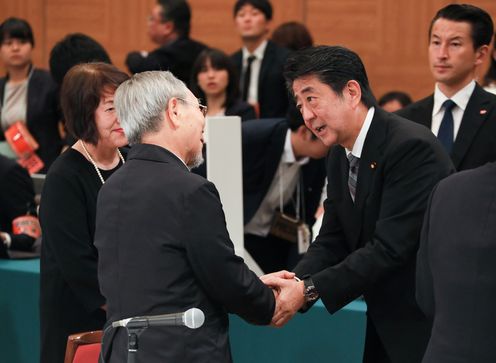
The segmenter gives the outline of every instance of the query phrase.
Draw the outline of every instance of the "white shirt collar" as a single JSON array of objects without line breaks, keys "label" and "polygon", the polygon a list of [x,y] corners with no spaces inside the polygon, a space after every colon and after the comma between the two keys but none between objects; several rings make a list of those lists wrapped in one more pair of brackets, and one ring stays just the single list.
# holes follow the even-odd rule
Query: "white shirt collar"
[{"label": "white shirt collar", "polygon": [[300,165],[304,165],[308,163],[309,161],[309,157],[305,157],[298,160],[296,160],[296,158],[294,154],[294,152],[291,141],[291,131],[289,128],[286,135],[283,153],[281,157],[281,161],[284,163],[297,163]]},{"label": "white shirt collar", "polygon": [[[456,106],[465,111],[470,98],[475,88],[476,84],[474,79],[463,88],[450,98],[454,103],[455,101]],[[439,84],[436,83],[434,94],[434,103],[433,108],[432,115],[435,115],[440,112],[443,104],[449,97],[445,96],[439,88]]]},{"label": "white shirt collar", "polygon": [[253,53],[250,53],[246,47],[242,48],[243,59],[243,63],[245,63],[247,59],[250,55],[255,55],[257,60],[262,60],[264,55],[264,53],[268,43],[265,39],[255,50]]},{"label": "white shirt collar", "polygon": [[371,107],[368,111],[359,133],[351,151],[346,148],[346,154],[349,155],[349,153],[356,157],[360,158],[363,148],[365,140],[373,118],[375,112],[375,108]]}]

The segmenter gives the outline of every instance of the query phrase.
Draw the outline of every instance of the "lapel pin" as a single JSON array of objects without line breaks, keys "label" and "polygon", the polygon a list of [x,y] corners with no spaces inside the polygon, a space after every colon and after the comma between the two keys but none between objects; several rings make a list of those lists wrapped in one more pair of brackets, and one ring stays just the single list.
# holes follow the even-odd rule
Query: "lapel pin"
[{"label": "lapel pin", "polygon": [[375,169],[377,165],[378,164],[374,161],[375,162],[371,162],[370,167],[371,169]]},{"label": "lapel pin", "polygon": [[482,109],[481,111],[480,109],[480,115],[483,115],[487,113],[487,110],[486,109]]}]

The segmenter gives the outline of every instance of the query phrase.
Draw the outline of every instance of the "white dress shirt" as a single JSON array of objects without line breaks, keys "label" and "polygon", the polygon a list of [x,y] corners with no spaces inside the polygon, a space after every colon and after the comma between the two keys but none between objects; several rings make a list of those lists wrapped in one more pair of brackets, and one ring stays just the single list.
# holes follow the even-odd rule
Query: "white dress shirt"
[{"label": "white dress shirt", "polygon": [[352,150],[345,148],[347,157],[350,153],[356,157],[360,159],[363,148],[365,140],[373,118],[375,112],[375,108],[371,107],[368,111],[359,133],[355,142],[353,146]]},{"label": "white dress shirt", "polygon": [[242,47],[242,73],[243,77],[240,79],[244,79],[244,75],[247,67],[248,61],[248,57],[252,55],[256,57],[253,61],[251,67],[250,88],[249,86],[248,93],[247,102],[251,104],[258,104],[258,88],[259,78],[260,72],[265,50],[267,46],[267,41],[265,40],[257,47],[253,53],[249,52],[246,47]]},{"label": "white dress shirt", "polygon": [[441,122],[444,115],[444,109],[442,106],[447,99],[451,99],[457,105],[452,110],[454,126],[454,139],[455,141],[459,130],[464,113],[470,98],[475,88],[476,83],[473,79],[471,82],[450,98],[444,95],[437,84],[436,85],[434,93],[434,102],[432,116],[431,130],[436,137],[438,134]]}]

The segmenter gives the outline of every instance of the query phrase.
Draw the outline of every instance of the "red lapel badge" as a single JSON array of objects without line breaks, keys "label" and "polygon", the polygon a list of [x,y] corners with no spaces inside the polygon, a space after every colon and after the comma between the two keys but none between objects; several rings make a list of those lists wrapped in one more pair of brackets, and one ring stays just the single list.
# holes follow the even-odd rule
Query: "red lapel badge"
[{"label": "red lapel badge", "polygon": [[481,111],[480,109],[480,115],[483,115],[487,113],[487,110],[486,109],[482,109]]}]

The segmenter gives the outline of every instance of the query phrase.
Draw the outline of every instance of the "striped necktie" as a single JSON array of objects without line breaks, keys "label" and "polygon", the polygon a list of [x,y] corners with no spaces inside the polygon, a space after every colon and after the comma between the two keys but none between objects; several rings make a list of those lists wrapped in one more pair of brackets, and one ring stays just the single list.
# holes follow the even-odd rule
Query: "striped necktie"
[{"label": "striped necktie", "polygon": [[349,162],[349,170],[348,185],[351,197],[354,203],[355,199],[357,181],[359,166],[359,161],[361,160],[350,153],[347,157]]}]

